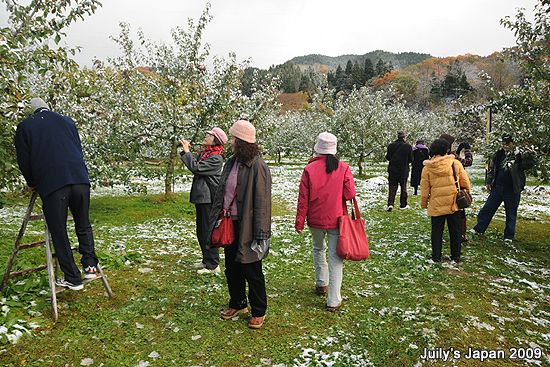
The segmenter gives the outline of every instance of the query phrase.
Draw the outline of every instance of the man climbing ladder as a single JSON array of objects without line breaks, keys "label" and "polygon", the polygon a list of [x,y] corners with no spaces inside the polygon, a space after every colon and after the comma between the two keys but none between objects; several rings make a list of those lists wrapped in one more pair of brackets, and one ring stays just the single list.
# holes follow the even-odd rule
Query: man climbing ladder
[{"label": "man climbing ladder", "polygon": [[95,253],[93,234],[89,219],[90,185],[87,168],[84,161],[80,138],[74,121],[69,117],[50,111],[48,105],[40,98],[33,98],[29,103],[34,113],[18,125],[15,140],[18,164],[27,184],[25,188],[28,192],[38,191],[42,200],[44,216],[51,234],[59,265],[66,277],[56,279],[56,285],[78,291],[83,288],[81,273],[74,260],[66,228],[68,209],[69,207],[73,216],[79,244],[79,251],[82,255],[81,261],[85,278],[96,278],[98,260]]}]

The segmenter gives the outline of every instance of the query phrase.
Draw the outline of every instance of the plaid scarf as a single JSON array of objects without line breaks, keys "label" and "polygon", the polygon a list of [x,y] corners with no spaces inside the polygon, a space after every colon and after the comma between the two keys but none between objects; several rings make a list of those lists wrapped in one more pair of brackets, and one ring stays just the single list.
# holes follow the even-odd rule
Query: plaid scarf
[{"label": "plaid scarf", "polygon": [[206,159],[207,158],[212,155],[217,154],[223,154],[223,153],[225,150],[223,146],[207,146],[207,147],[199,152],[198,155],[199,156],[202,154],[200,153],[206,152],[203,157],[200,158],[199,162]]}]

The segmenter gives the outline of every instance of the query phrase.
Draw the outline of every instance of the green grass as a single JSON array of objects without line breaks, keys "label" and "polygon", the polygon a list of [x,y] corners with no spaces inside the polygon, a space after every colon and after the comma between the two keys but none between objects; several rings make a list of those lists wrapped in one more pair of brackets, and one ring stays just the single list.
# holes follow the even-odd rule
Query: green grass
[{"label": "green grass", "polygon": [[[47,288],[44,277],[32,276],[23,286],[11,280],[6,299],[14,304],[13,295],[23,306],[14,305],[1,321],[30,318],[41,326],[30,330],[33,337],[23,336],[18,343],[0,346],[0,366],[78,366],[87,358],[93,359],[93,366],[166,366],[506,366],[537,365],[524,360],[480,360],[421,361],[424,348],[453,348],[465,353],[469,347],[478,349],[541,348],[545,354],[550,353],[549,327],[550,323],[549,270],[550,217],[543,215],[520,214],[516,241],[512,244],[503,243],[503,221],[496,217],[485,235],[476,237],[463,247],[462,261],[458,267],[448,263],[434,264],[430,262],[430,220],[419,206],[419,196],[410,196],[411,211],[384,212],[385,192],[358,191],[362,215],[366,220],[372,257],[362,262],[345,262],[342,292],[344,304],[339,312],[325,312],[326,297],[315,294],[310,235],[299,236],[294,230],[295,198],[301,167],[286,165],[274,175],[274,186],[290,183],[288,192],[274,190],[272,253],[264,262],[269,308],[264,326],[260,331],[247,329],[249,316],[241,316],[236,320],[223,321],[218,314],[227,307],[228,293],[224,276],[199,276],[188,267],[200,258],[194,232],[194,206],[188,203],[188,194],[176,194],[168,201],[159,196],[100,196],[92,199],[91,214],[99,254],[114,294],[113,300],[107,297],[100,281],[88,283],[83,291],[58,293],[59,320],[54,323],[50,316],[49,294],[32,293]],[[7,263],[18,221],[0,234],[0,252]],[[467,211],[469,229],[475,222],[475,216],[482,204],[479,200]],[[385,176],[380,165],[368,165],[365,177]],[[21,256],[28,263],[40,263],[43,249],[35,249],[37,254]],[[39,237],[40,227],[37,223],[30,237]],[[478,187],[484,182],[473,174],[472,180]],[[442,254],[449,256],[448,235]],[[538,365],[548,365],[548,357],[540,357]],[[25,204],[27,199],[18,199],[11,205]],[[41,316],[31,316],[29,310],[42,312]],[[37,306],[27,306],[32,299]]]}]

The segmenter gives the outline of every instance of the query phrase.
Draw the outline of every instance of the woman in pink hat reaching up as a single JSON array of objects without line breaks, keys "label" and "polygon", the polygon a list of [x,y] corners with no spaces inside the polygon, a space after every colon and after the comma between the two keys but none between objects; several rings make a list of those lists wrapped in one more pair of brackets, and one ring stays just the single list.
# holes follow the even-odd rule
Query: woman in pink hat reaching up
[{"label": "woman in pink hat reaching up", "polygon": [[193,181],[190,193],[190,202],[196,205],[196,233],[201,248],[202,256],[202,261],[192,265],[196,269],[198,274],[216,273],[220,273],[219,260],[219,249],[214,247],[207,247],[207,238],[209,234],[209,216],[215,194],[221,175],[221,169],[223,165],[223,155],[224,150],[223,146],[228,140],[226,135],[222,129],[215,127],[211,131],[207,131],[203,143],[204,148],[195,157],[191,152],[191,147],[189,142],[182,139],[181,142],[183,149],[181,153],[181,158],[183,162],[194,175]]}]

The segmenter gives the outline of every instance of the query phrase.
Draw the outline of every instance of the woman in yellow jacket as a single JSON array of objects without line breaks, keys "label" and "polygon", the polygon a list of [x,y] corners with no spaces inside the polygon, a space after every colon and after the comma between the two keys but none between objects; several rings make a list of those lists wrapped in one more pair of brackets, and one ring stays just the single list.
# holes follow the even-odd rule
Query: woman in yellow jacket
[{"label": "woman in yellow jacket", "polygon": [[432,158],[425,161],[420,183],[421,187],[421,207],[427,209],[432,222],[431,238],[432,246],[432,261],[437,262],[441,261],[442,243],[442,236],[446,220],[449,229],[451,253],[450,260],[457,263],[460,261],[461,249],[461,214],[456,202],[457,189],[453,173],[453,165],[459,186],[470,191],[470,182],[466,172],[460,162],[456,161],[454,155],[447,155],[450,147],[448,142],[443,139],[436,139],[429,148]]}]

